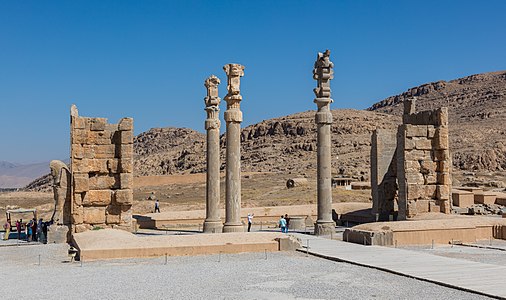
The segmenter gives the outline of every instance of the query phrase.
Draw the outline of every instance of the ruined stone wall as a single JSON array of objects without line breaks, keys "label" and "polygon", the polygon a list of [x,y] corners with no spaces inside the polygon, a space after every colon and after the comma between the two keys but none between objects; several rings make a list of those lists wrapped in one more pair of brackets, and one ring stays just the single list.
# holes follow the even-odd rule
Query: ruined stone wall
[{"label": "ruined stone wall", "polygon": [[393,215],[397,208],[396,198],[397,196],[397,163],[396,159],[397,139],[395,131],[378,129],[373,132],[371,140],[371,185],[373,204],[372,213],[377,216],[378,220],[383,221],[389,220],[390,215]]},{"label": "ruined stone wall", "polygon": [[451,159],[449,151],[448,134],[448,115],[447,108],[441,108],[436,110],[414,113],[414,100],[406,104],[403,118],[404,124],[399,126],[397,139],[398,143],[397,152],[399,194],[398,207],[399,205],[398,219],[404,219],[412,217],[419,213],[430,212],[437,212],[450,213],[451,169]]},{"label": "ruined stone wall", "polygon": [[77,107],[73,106],[71,112],[71,164],[70,168],[72,175],[72,201],[71,212],[72,232],[76,233],[92,229],[93,227],[116,228],[132,231],[133,172],[133,118],[122,118],[118,124],[109,124],[105,118],[99,118],[79,117]]}]

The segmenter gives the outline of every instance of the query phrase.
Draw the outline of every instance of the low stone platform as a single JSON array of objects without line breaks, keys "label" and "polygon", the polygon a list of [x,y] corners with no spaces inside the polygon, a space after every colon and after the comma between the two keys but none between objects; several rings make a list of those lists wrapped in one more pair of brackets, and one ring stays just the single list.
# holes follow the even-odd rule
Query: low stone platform
[{"label": "low stone platform", "polygon": [[74,242],[79,252],[81,259],[86,260],[146,257],[165,256],[204,255],[208,254],[253,252],[295,250],[300,246],[300,242],[292,236],[279,233],[238,233],[216,234],[200,234],[180,236],[172,235],[162,235],[140,236],[125,231],[112,229],[105,229],[74,234]]},{"label": "low stone platform", "polygon": [[491,217],[459,216],[460,217],[426,220],[416,220],[389,222],[378,222],[359,225],[352,228],[346,229],[343,235],[343,240],[354,243],[370,245],[390,246],[397,245],[429,245],[433,242],[436,244],[443,244],[463,242],[475,242],[479,240],[487,240],[491,238],[506,239],[506,219]]},{"label": "low stone platform", "polygon": [[[254,213],[254,223],[258,224],[261,222],[267,223],[272,222],[277,223],[281,215],[298,216],[303,216],[307,218],[306,221],[309,226],[313,226],[317,216],[317,206],[316,205],[271,206],[273,207],[254,207],[248,208],[244,206],[241,210],[241,219],[247,225],[247,213]],[[160,229],[178,225],[199,224],[203,224],[205,217],[205,210],[196,210],[192,211],[163,211],[160,213],[151,213],[144,215],[134,215],[140,228],[143,229]],[[333,203],[332,208],[337,213],[337,219],[356,211],[364,211],[372,207],[371,203],[350,202],[348,203]],[[225,215],[225,211],[221,210],[222,219]]]}]

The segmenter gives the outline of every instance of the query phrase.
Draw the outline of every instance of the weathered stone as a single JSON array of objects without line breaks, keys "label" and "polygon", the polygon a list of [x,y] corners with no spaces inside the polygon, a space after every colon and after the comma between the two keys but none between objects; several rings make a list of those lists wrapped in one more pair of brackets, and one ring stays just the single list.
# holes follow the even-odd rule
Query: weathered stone
[{"label": "weathered stone", "polygon": [[451,185],[451,176],[450,174],[445,172],[446,173],[438,173],[437,176],[437,183],[440,185]]},{"label": "weathered stone", "polygon": [[112,191],[110,190],[89,190],[84,196],[83,201],[83,205],[88,206],[103,206],[108,205],[111,203],[112,199]]},{"label": "weathered stone", "polygon": [[74,192],[78,193],[87,192],[89,189],[89,177],[87,174],[77,173],[75,174],[74,175]]},{"label": "weathered stone", "polygon": [[107,145],[93,145],[94,158],[103,159],[114,157],[115,153],[115,145],[109,144]]},{"label": "weathered stone", "polygon": [[87,136],[86,143],[89,145],[108,145],[112,143],[111,136],[111,132],[105,131],[89,131],[87,132]]},{"label": "weathered stone", "polygon": [[75,233],[78,233],[87,231],[92,229],[93,227],[91,225],[87,224],[78,224],[80,225],[76,225],[74,231],[75,229]]},{"label": "weathered stone", "polygon": [[121,222],[121,206],[113,205],[111,205],[107,207],[106,212],[106,223],[109,224],[120,224]]},{"label": "weathered stone", "polygon": [[101,175],[93,176],[89,178],[89,188],[93,190],[100,190],[115,189],[119,188],[119,176],[117,175],[112,175],[106,174],[108,175]]},{"label": "weathered stone", "polygon": [[119,172],[122,173],[132,173],[133,171],[133,160],[129,158],[119,159]]},{"label": "weathered stone", "polygon": [[133,144],[133,131],[129,130],[127,131],[120,131],[120,143],[123,144]]},{"label": "weathered stone", "polygon": [[120,188],[123,189],[132,189],[133,187],[133,175],[130,173],[121,173],[120,176]]},{"label": "weathered stone", "polygon": [[120,189],[115,191],[115,203],[117,203],[119,205],[131,205],[133,202],[133,193],[131,189]]},{"label": "weathered stone", "polygon": [[434,142],[435,146],[434,148],[438,150],[443,149],[449,149],[448,132],[448,128],[444,127],[440,127],[436,129],[436,131],[434,139],[435,143]]},{"label": "weathered stone", "polygon": [[80,159],[84,158],[84,149],[82,145],[78,144],[76,144],[76,145],[72,147],[72,152],[71,156],[76,159]]},{"label": "weathered stone", "polygon": [[119,127],[118,129],[121,131],[132,131],[133,133],[133,118],[122,118],[119,123],[118,125]]},{"label": "weathered stone", "polygon": [[450,159],[449,152],[449,150],[435,150],[434,152],[435,160],[438,161],[446,161]]},{"label": "weathered stone", "polygon": [[102,224],[106,222],[106,216],[105,212],[107,207],[103,206],[105,207],[84,207],[84,216],[83,221],[84,223],[93,225],[98,224]]},{"label": "weathered stone", "polygon": [[133,156],[133,144],[122,144],[119,146],[119,150],[118,157],[121,158],[132,158]]},{"label": "weathered stone", "polygon": [[407,124],[405,125],[406,131],[406,137],[426,137],[427,135],[427,126],[425,125],[415,125]]},{"label": "weathered stone", "polygon": [[72,223],[75,224],[82,224],[84,221],[83,217],[84,215],[84,210],[82,206],[80,206],[78,207],[73,209],[72,214]]},{"label": "weathered stone", "polygon": [[432,148],[432,141],[429,139],[424,138],[424,139],[415,140],[415,148],[421,150],[431,150]]},{"label": "weathered stone", "polygon": [[428,131],[427,132],[427,138],[431,139],[434,138],[435,131],[435,127],[430,125],[428,126],[427,127]]},{"label": "weathered stone", "polygon": [[92,118],[90,121],[90,130],[93,131],[104,131],[107,123],[107,119],[105,118]]},{"label": "weathered stone", "polygon": [[405,159],[408,160],[412,161],[429,160],[431,159],[430,151],[422,150],[411,150],[405,152]]},{"label": "weathered stone", "polygon": [[109,173],[119,173],[120,171],[119,159],[108,159],[107,162],[107,169]]},{"label": "weathered stone", "polygon": [[417,200],[416,203],[416,212],[419,213],[425,213],[430,211],[429,203],[432,202],[429,200]]},{"label": "weathered stone", "polygon": [[436,198],[440,200],[449,200],[450,198],[450,191],[449,186],[445,185],[437,185],[437,191]]}]

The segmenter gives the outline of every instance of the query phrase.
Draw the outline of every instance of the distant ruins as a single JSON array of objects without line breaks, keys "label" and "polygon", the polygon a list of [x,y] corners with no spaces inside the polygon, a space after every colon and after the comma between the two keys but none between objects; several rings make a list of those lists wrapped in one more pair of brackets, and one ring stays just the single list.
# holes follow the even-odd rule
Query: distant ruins
[{"label": "distant ruins", "polygon": [[372,136],[371,159],[371,180],[373,203],[373,212],[380,221],[394,219],[397,210],[396,220],[403,220],[413,217],[419,213],[434,212],[451,213],[451,157],[449,152],[448,133],[448,115],[447,108],[442,108],[430,111],[415,112],[416,98],[411,98],[404,101],[403,124],[398,127],[397,133],[383,130],[376,130]]},{"label": "distant ruins", "polygon": [[331,133],[332,115],[330,111],[330,105],[333,101],[331,98],[330,80],[333,79],[333,64],[330,60],[330,51],[327,50],[323,53],[318,53],[314,66],[313,73],[313,77],[317,82],[317,86],[314,91],[316,97],[313,102],[317,104],[318,111],[315,116],[315,120],[317,127],[317,192],[318,218],[315,225],[314,234],[321,235],[329,234],[335,230],[335,224],[332,218],[332,187],[331,164]]},{"label": "distant ruins", "polygon": [[71,109],[71,155],[70,168],[72,181],[71,232],[78,233],[98,227],[103,228],[115,228],[132,231],[133,172],[133,118],[122,118],[118,124],[108,124],[106,118],[99,118],[79,117],[77,108],[74,104]]}]

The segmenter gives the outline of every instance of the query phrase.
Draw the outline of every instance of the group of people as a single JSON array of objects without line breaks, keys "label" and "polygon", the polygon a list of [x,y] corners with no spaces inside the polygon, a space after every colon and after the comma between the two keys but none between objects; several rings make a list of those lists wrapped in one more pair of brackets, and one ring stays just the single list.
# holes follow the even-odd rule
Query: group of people
[{"label": "group of people", "polygon": [[[282,233],[288,233],[290,218],[288,217],[288,213],[283,216],[282,214],[278,222],[278,226],[281,230]],[[253,220],[254,214],[250,213],[247,216],[248,226],[247,231],[250,232],[251,227]]]},{"label": "group of people", "polygon": [[[22,219],[16,220],[15,227],[17,232],[17,236],[18,240],[21,240],[21,235],[24,230],[24,232],[26,241],[37,241],[46,244],[47,242],[47,236],[48,228],[52,223],[52,221],[46,221],[45,223],[41,217],[38,221],[34,218],[24,224]],[[3,227],[5,231],[4,240],[8,240],[12,227],[10,218],[8,219]]]}]

